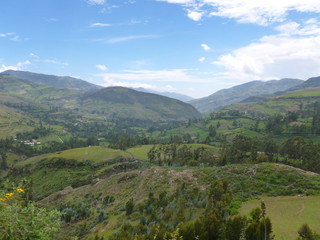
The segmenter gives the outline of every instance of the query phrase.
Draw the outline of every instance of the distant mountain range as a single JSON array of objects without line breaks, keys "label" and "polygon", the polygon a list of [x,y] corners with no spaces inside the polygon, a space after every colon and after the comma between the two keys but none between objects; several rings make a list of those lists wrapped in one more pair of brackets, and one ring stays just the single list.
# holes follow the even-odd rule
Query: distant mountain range
[{"label": "distant mountain range", "polygon": [[[43,74],[24,71],[8,70],[0,73],[0,75],[6,75],[15,77],[21,79],[28,80],[34,83],[61,88],[83,91],[85,92],[98,90],[104,88],[104,87],[90,83],[86,81],[80,79],[67,76],[59,76]],[[168,97],[182,101],[186,102],[194,99],[189,96],[173,92],[161,92],[143,88],[132,88],[135,90],[143,92],[152,93]]]},{"label": "distant mountain range", "polygon": [[286,79],[266,81],[253,81],[246,83],[227,89],[220,90],[213,94],[207,97],[202,98],[189,101],[197,110],[203,113],[208,113],[208,112],[220,109],[228,105],[240,102],[250,97],[273,94],[277,92],[286,90],[302,84],[305,81],[297,79]]},{"label": "distant mountain range", "polygon": [[[96,120],[118,118],[122,119],[160,121],[184,121],[191,118],[198,118],[202,115],[191,105],[178,100],[162,96],[156,94],[146,93],[122,87],[109,87],[85,92],[71,89],[53,87],[32,82],[28,80],[17,78],[8,74],[0,74],[0,102],[6,105],[14,103],[25,103],[31,106],[35,106],[42,109],[49,109],[53,107],[58,107],[60,112],[74,112],[78,115],[87,119]],[[71,86],[67,84],[63,84],[63,80],[69,83],[68,79],[60,80],[60,85]],[[71,81],[78,81],[84,86],[86,82],[78,80]],[[52,79],[50,75],[47,79]]]},{"label": "distant mountain range", "polygon": [[193,98],[189,96],[186,95],[173,92],[161,92],[149,89],[141,88],[132,88],[135,90],[143,92],[151,93],[160,95],[168,97],[179,100],[185,102],[187,102],[193,100]]},{"label": "distant mountain range", "polygon": [[[66,101],[69,102],[69,106],[76,107],[78,100],[88,107],[89,103],[85,104],[83,100],[85,96],[89,98],[91,103],[97,103],[97,99],[93,100],[89,96],[94,97],[101,96],[102,92],[106,95],[110,95],[106,103],[98,105],[93,104],[90,108],[95,109],[105,107],[109,109],[107,112],[119,112],[121,108],[125,110],[124,105],[118,105],[119,109],[115,110],[111,102],[117,99],[119,100],[117,95],[121,96],[122,100],[128,99],[141,109],[148,105],[145,101],[144,106],[140,105],[146,99],[143,93],[153,94],[151,99],[156,99],[160,101],[158,105],[158,111],[164,110],[161,104],[170,104],[158,96],[164,96],[171,99],[176,112],[180,112],[182,118],[187,118],[190,113],[191,118],[200,116],[186,105],[177,104],[172,100],[177,99],[190,104],[202,113],[208,113],[232,104],[242,102],[251,102],[262,101],[268,97],[275,95],[281,95],[290,92],[320,87],[320,77],[314,77],[305,81],[298,79],[291,79],[287,78],[279,80],[261,81],[253,81],[229,88],[218,91],[209,96],[198,99],[193,99],[189,96],[172,92],[160,92],[143,88],[136,88],[130,91],[126,88],[114,87],[104,88],[77,78],[56,76],[29,72],[8,70],[4,72],[0,73],[0,77],[9,76],[19,79],[20,83],[16,85],[12,82],[10,86],[10,91],[28,96],[28,99],[40,101],[45,99],[50,100],[54,99],[61,104]],[[144,115],[143,111],[139,113],[134,110],[130,115],[148,118],[152,115],[152,118],[160,118],[171,115],[170,120],[174,116],[165,111],[159,114],[153,115],[156,111],[156,105],[150,105],[146,108],[153,113],[150,115]],[[144,99],[140,101],[137,97],[136,91],[141,92],[140,96]],[[184,108],[182,112],[178,111],[178,105]],[[50,89],[49,86],[60,89]],[[29,92],[27,89],[37,89]],[[0,88],[4,88],[0,81]],[[89,92],[87,94],[82,95],[83,92]],[[176,118],[181,119],[177,113]],[[184,109],[189,113],[184,114]],[[21,90],[23,85],[26,89]],[[40,84],[42,87],[33,84]],[[2,89],[9,93],[9,90]],[[5,85],[6,89],[10,85]],[[125,94],[123,89],[127,89]],[[102,99],[106,100],[105,95]],[[120,113],[121,116],[127,115]],[[92,95],[88,94],[92,91]]]},{"label": "distant mountain range", "polygon": [[22,71],[17,71],[9,70],[1,73],[0,74],[1,75],[5,75],[12,76],[17,78],[26,80],[30,81],[34,83],[61,88],[71,89],[75,90],[84,91],[92,91],[97,90],[103,88],[102,86],[99,86],[80,79],[75,78],[67,76],[62,77],[60,76],[49,75],[30,72]]},{"label": "distant mountain range", "polygon": [[288,89],[285,91],[286,93],[291,92],[297,91],[310,89],[315,88],[320,88],[320,77],[312,77],[300,84],[292,87]]}]

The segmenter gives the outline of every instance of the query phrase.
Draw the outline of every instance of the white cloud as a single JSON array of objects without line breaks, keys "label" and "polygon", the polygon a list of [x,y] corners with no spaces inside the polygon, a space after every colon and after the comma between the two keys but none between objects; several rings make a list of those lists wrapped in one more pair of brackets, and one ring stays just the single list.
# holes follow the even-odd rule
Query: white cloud
[{"label": "white cloud", "polygon": [[298,35],[303,36],[320,35],[320,22],[316,19],[313,18],[306,21],[302,24],[300,24],[296,22],[290,22],[277,26],[275,29],[280,32],[281,35],[285,36]]},{"label": "white cloud", "polygon": [[108,70],[108,67],[107,66],[98,64],[97,66],[96,64],[96,68],[100,70],[104,71]]},{"label": "white cloud", "polygon": [[156,0],[159,1],[164,1],[169,3],[184,4],[192,3],[195,1],[193,0]]},{"label": "white cloud", "polygon": [[8,37],[16,34],[14,33],[0,33],[0,37]]},{"label": "white cloud", "polygon": [[206,59],[205,57],[200,57],[198,60],[199,62],[204,63]]},{"label": "white cloud", "polygon": [[11,33],[0,33],[0,37],[7,38],[12,41],[20,42],[21,41],[30,40],[27,38],[21,38],[18,34],[10,32]]},{"label": "white cloud", "polygon": [[[285,20],[290,11],[316,13],[320,13],[320,5],[318,0],[303,0],[305,1],[297,0],[267,0],[262,1],[252,0],[161,0],[169,3],[180,4],[190,12],[195,12],[202,13],[206,12],[208,16],[216,16],[234,19],[242,23],[253,23],[261,25],[269,25],[275,22],[281,22]],[[193,19],[197,21],[200,19]]]},{"label": "white cloud", "polygon": [[39,56],[33,53],[30,53],[29,56],[33,58],[39,59]]},{"label": "white cloud", "polygon": [[58,65],[69,66],[69,63],[67,62],[61,62],[54,59],[43,59],[45,60],[40,60],[45,63],[57,64]]},{"label": "white cloud", "polygon": [[320,36],[308,36],[300,37],[286,36],[279,34],[281,35],[267,36],[263,37],[257,42],[235,50],[228,54],[222,55],[214,64],[222,66],[228,71],[224,74],[234,79],[248,79],[246,80],[260,79],[264,80],[273,78],[296,77],[306,79],[312,76],[318,76],[320,67]]},{"label": "white cloud", "polygon": [[107,1],[105,0],[88,0],[88,3],[92,5],[102,5]]},{"label": "white cloud", "polygon": [[170,70],[125,70],[120,72],[99,74],[98,76],[102,76],[106,82],[136,81],[159,82],[190,82],[195,83],[206,82],[210,82],[210,79],[202,78],[198,77],[193,74],[192,70],[186,69],[172,69]]},{"label": "white cloud", "polygon": [[69,66],[69,63],[67,62],[62,62],[55,59],[43,59],[39,56],[33,53],[31,53],[28,55],[34,59],[33,61],[36,62],[48,63],[60,65],[67,66]]},{"label": "white cloud", "polygon": [[29,65],[32,63],[28,60],[27,60],[23,62],[19,62],[15,65],[8,66],[4,64],[3,63],[0,67],[0,72],[2,72],[8,70],[21,70],[24,65]]},{"label": "white cloud", "polygon": [[202,47],[204,51],[210,51],[211,50],[211,46],[210,48],[207,44],[201,44],[201,48]]},{"label": "white cloud", "polygon": [[107,44],[113,44],[125,42],[134,40],[143,39],[147,39],[156,38],[160,36],[152,35],[132,35],[128,36],[112,38],[100,39],[95,39],[92,41],[99,42]]},{"label": "white cloud", "polygon": [[203,13],[201,12],[189,10],[186,12],[188,12],[187,15],[189,18],[195,21],[200,21],[203,16]]},{"label": "white cloud", "polygon": [[94,23],[89,26],[91,27],[106,27],[111,26],[111,24],[96,22],[98,23]]}]

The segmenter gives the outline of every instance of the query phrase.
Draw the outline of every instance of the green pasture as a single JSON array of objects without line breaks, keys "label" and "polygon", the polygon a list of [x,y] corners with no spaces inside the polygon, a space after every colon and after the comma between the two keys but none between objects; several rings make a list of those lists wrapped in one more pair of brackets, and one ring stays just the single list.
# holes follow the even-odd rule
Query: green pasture
[{"label": "green pasture", "polygon": [[267,210],[267,214],[271,219],[273,225],[273,229],[275,234],[275,240],[289,240],[296,239],[298,236],[297,230],[301,227],[302,224],[307,223],[315,232],[320,232],[320,196],[288,196],[284,197],[278,196],[280,197],[264,197],[258,200],[252,200],[244,203],[239,213],[249,215],[249,213],[252,209],[260,206],[262,200],[265,202]]}]

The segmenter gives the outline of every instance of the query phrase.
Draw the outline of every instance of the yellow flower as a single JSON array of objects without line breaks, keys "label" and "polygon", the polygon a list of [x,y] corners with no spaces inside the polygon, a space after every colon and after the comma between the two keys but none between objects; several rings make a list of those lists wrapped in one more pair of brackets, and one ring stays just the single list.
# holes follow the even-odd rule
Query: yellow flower
[{"label": "yellow flower", "polygon": [[7,193],[6,196],[11,197],[13,194],[14,193]]},{"label": "yellow flower", "polygon": [[1,198],[0,199],[1,202],[5,202],[5,199]]},{"label": "yellow flower", "polygon": [[19,188],[15,190],[19,193],[24,192],[24,190],[20,188]]}]

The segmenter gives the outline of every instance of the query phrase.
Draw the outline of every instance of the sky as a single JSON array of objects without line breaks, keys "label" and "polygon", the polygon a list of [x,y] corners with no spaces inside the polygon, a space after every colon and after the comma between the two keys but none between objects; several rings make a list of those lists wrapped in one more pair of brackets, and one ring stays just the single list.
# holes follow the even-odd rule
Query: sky
[{"label": "sky", "polygon": [[166,0],[1,0],[0,27],[0,72],[10,69],[65,76],[76,77],[103,86],[142,87],[159,91],[177,92],[196,98],[205,97],[219,90],[254,80],[266,80],[286,78],[297,78],[305,80],[320,75],[320,7],[319,0]]}]

